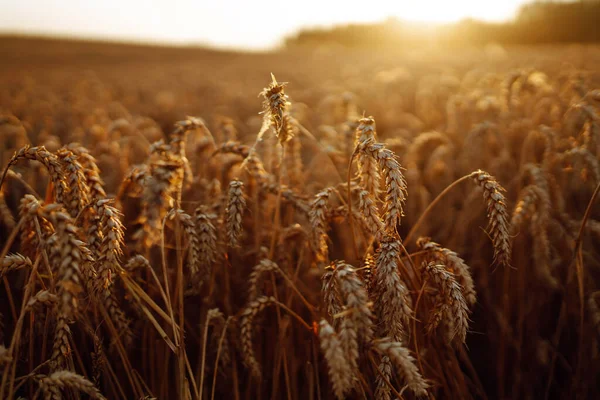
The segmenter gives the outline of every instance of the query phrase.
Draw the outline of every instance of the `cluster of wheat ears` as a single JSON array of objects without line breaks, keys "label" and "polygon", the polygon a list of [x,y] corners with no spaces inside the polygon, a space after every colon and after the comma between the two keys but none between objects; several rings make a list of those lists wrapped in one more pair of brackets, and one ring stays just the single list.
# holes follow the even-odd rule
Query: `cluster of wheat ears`
[{"label": "cluster of wheat ears", "polygon": [[[27,145],[28,124],[7,113],[0,117],[4,164],[0,202],[2,300],[0,335],[0,398],[92,399],[337,398],[538,398],[571,393],[583,398],[598,395],[600,319],[599,261],[594,245],[600,238],[600,214],[593,208],[600,181],[600,92],[575,84],[561,93],[543,73],[519,70],[499,83],[496,97],[479,94],[449,96],[442,114],[446,129],[411,135],[401,132],[379,140],[375,118],[358,114],[358,98],[347,93],[319,103],[319,112],[331,115],[331,122],[315,130],[305,127],[303,107],[296,107],[285,92],[292,88],[274,78],[263,91],[262,125],[256,137],[239,137],[232,119],[221,118],[213,133],[202,119],[189,116],[164,137],[153,121],[121,119],[89,128],[86,147],[76,142],[63,145],[57,136],[38,135],[39,145]],[[432,115],[436,91],[418,91],[416,109]]]}]

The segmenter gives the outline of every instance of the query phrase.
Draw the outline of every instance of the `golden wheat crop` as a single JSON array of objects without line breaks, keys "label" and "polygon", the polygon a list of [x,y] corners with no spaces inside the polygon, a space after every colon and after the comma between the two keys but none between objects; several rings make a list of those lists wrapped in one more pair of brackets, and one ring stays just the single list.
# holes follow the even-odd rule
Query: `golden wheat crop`
[{"label": "golden wheat crop", "polygon": [[[0,398],[93,399],[226,399],[598,398],[600,366],[600,211],[596,197],[600,183],[600,109],[599,48],[509,49],[501,60],[472,49],[458,56],[427,53],[395,53],[367,58],[361,52],[325,49],[272,54],[194,53],[188,61],[183,50],[160,53],[174,60],[118,56],[129,63],[117,64],[106,49],[106,59],[69,54],[44,69],[13,62],[1,67],[0,122],[1,144],[0,253]],[[571,65],[556,65],[565,54],[573,58]]]}]

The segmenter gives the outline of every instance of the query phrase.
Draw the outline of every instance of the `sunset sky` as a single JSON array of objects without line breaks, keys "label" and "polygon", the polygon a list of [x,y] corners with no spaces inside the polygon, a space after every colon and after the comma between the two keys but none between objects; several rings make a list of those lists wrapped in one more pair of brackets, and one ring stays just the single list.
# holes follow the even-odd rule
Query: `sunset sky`
[{"label": "sunset sky", "polygon": [[380,0],[345,2],[339,1],[307,0],[282,2],[262,0],[253,1],[249,0],[104,0],[100,1],[80,0],[0,0],[0,33],[17,33],[42,34],[136,41],[150,41],[181,44],[193,43],[240,48],[263,49],[277,44],[284,35],[297,31],[301,27],[326,26],[343,23],[379,21],[389,17],[396,17],[404,20],[430,22],[453,22],[469,17],[489,21],[502,21],[512,17],[524,0],[457,0],[447,1],[434,0],[400,1]]}]

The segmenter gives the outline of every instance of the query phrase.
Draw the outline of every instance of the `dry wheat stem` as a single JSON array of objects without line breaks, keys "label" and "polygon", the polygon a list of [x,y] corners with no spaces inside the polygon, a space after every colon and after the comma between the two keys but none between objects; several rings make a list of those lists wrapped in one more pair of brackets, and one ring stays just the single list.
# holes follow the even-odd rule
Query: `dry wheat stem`
[{"label": "dry wheat stem", "polygon": [[217,376],[219,361],[222,349],[226,339],[227,329],[233,317],[228,317],[225,322],[220,337],[216,356],[213,376],[211,396],[211,400],[214,400],[216,385]]},{"label": "dry wheat stem", "polygon": [[0,386],[0,397],[4,396],[5,390],[4,390],[8,379],[9,385],[7,398],[12,398],[14,386],[14,381],[16,369],[16,358],[19,347],[19,343],[21,338],[21,334],[22,326],[26,312],[28,308],[27,306],[33,285],[34,279],[40,261],[40,257],[38,257],[32,267],[32,269],[28,282],[25,286],[25,291],[23,297],[23,301],[18,319],[16,321],[15,327],[8,351],[8,355],[15,360],[15,362],[7,363],[4,369]]},{"label": "dry wheat stem", "polygon": [[215,308],[208,311],[206,319],[201,352],[202,352],[202,357],[200,373],[200,380],[199,387],[198,398],[201,399],[204,386],[204,378],[205,372],[204,372],[206,356],[206,346],[207,342],[208,330],[210,324],[213,319],[223,318],[223,315],[219,309]]}]

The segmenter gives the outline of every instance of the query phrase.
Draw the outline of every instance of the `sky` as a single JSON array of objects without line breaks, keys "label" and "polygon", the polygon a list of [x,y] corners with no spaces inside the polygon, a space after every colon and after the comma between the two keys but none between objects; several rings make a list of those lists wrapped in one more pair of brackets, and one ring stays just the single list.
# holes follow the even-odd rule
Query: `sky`
[{"label": "sky", "polygon": [[183,44],[203,44],[222,47],[253,49],[266,49],[277,44],[284,37],[303,27],[329,26],[343,23],[380,21],[390,17],[417,22],[455,22],[465,18],[474,18],[487,21],[503,21],[511,18],[525,0],[371,0],[365,1],[343,0],[293,0],[289,1],[265,0],[52,0],[0,0],[0,33],[18,33],[81,37],[86,38]]}]

